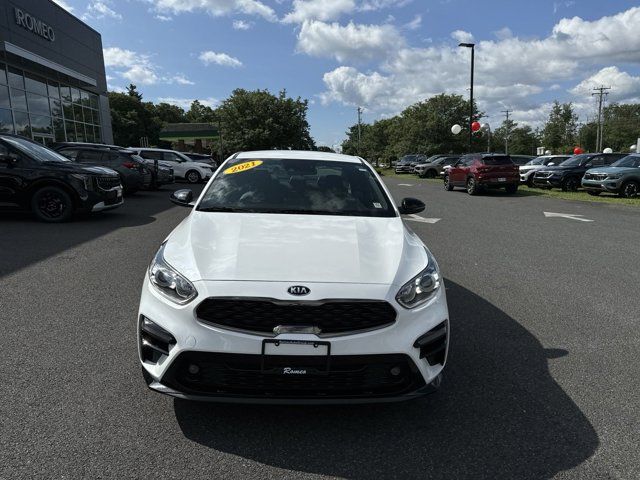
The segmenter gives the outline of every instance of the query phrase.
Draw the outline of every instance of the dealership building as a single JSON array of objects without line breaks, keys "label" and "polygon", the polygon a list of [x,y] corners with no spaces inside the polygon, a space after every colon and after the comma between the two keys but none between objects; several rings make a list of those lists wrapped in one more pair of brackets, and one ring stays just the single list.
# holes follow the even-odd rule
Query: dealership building
[{"label": "dealership building", "polygon": [[60,141],[113,142],[101,37],[99,33],[50,0],[0,0],[0,132],[15,133],[26,136],[47,145]]}]

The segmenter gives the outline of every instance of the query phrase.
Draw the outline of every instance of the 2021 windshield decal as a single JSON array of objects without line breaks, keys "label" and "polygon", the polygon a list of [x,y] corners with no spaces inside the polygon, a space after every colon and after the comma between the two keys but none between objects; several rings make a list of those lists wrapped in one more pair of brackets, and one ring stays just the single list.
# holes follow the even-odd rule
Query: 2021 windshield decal
[{"label": "2021 windshield decal", "polygon": [[262,164],[264,162],[261,160],[253,160],[251,161],[242,163],[228,168],[223,171],[225,175],[238,173],[243,172],[256,167]]}]

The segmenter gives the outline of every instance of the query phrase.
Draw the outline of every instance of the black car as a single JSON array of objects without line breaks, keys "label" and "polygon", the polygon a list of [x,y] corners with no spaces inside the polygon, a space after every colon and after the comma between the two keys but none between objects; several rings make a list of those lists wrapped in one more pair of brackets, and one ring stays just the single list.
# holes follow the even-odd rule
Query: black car
[{"label": "black car", "polygon": [[122,188],[118,174],[113,170],[102,167],[80,165],[32,140],[20,136],[8,134],[0,134],[0,208],[7,210],[31,210],[41,221],[52,222],[62,222],[70,219],[74,213],[95,212],[115,208],[123,204]]},{"label": "black car", "polygon": [[[151,184],[148,186],[152,189],[158,189],[164,185],[173,184],[175,181],[173,169],[170,165],[166,165],[161,162],[145,160],[141,157],[136,160],[141,162],[147,166],[151,173]],[[83,142],[59,142],[54,144],[52,148],[58,151],[70,150],[89,147],[108,149],[114,151],[124,151],[128,154],[135,153],[126,148],[117,145]]]},{"label": "black car", "polygon": [[584,154],[574,155],[556,166],[546,167],[535,172],[533,179],[533,185],[537,187],[546,188],[560,188],[564,191],[575,191],[580,187],[582,178],[587,170],[594,167],[608,166],[627,155],[623,153],[588,153]]},{"label": "black car", "polygon": [[140,157],[130,150],[122,149],[117,150],[112,148],[106,148],[98,146],[86,146],[77,145],[57,147],[57,152],[73,161],[84,164],[108,167],[119,174],[125,193],[134,193],[139,190],[145,188],[150,188],[153,180],[151,169]]},{"label": "black car", "polygon": [[211,165],[215,170],[218,166],[217,162],[209,155],[196,153],[187,153],[183,152],[186,156],[192,160],[200,163],[204,163],[210,165]]},{"label": "black car", "polygon": [[403,156],[396,164],[395,169],[395,173],[412,173],[416,164],[423,163],[427,160],[427,156],[416,154]]}]

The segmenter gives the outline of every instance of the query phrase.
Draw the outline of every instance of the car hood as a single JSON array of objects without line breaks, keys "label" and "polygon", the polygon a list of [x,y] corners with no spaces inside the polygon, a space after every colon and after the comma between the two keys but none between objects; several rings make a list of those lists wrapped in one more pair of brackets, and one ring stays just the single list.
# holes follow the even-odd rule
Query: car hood
[{"label": "car hood", "polygon": [[587,173],[594,174],[617,174],[636,173],[640,174],[640,168],[636,167],[599,167],[593,168],[588,170]]},{"label": "car hood", "polygon": [[190,165],[196,166],[198,167],[210,169],[211,167],[212,166],[206,163],[196,162],[190,162]]},{"label": "car hood", "polygon": [[542,170],[550,172],[559,172],[573,170],[584,168],[585,167],[579,166],[547,166],[540,170]]},{"label": "car hood", "polygon": [[191,280],[230,281],[267,281],[403,285],[425,267],[428,261],[423,244],[413,232],[406,228],[399,217],[386,218],[236,213],[218,213],[193,211],[168,237],[164,253],[166,261]]},{"label": "car hood", "polygon": [[67,162],[43,162],[46,166],[59,171],[65,171],[69,173],[100,175],[117,175],[117,172],[109,168],[101,166],[97,166],[76,163],[72,161]]}]

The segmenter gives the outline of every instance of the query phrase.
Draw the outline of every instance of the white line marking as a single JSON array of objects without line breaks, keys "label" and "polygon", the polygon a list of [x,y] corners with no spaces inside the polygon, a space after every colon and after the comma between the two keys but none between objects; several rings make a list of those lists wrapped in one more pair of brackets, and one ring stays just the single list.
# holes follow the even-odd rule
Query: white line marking
[{"label": "white line marking", "polygon": [[585,222],[593,222],[595,221],[590,219],[584,218],[579,218],[584,216],[583,215],[569,214],[549,212],[543,212],[545,217],[550,218],[564,218]]},{"label": "white line marking", "polygon": [[422,217],[416,214],[411,214],[405,216],[406,219],[412,221],[417,221],[415,222],[434,224],[441,220],[440,218],[428,218]]},{"label": "white line marking", "polygon": [[400,186],[404,186],[409,187],[413,186],[413,184],[409,184],[401,183],[397,185]]}]

